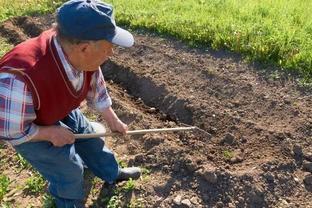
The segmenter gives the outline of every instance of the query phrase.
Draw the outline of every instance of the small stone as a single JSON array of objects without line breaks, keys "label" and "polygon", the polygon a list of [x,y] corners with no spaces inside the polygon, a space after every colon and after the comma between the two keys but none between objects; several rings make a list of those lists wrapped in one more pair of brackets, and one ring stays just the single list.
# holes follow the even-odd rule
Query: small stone
[{"label": "small stone", "polygon": [[304,170],[312,173],[312,162],[310,162],[304,161],[302,166]]},{"label": "small stone", "polygon": [[229,133],[227,133],[224,137],[221,142],[222,144],[226,144],[231,145],[235,143],[235,138],[233,134]]},{"label": "small stone", "polygon": [[244,137],[242,137],[241,140],[242,143],[246,143],[247,141],[248,140]]},{"label": "small stone", "polygon": [[216,184],[217,182],[217,178],[218,180],[216,173],[216,168],[210,165],[205,165],[203,168],[203,170],[201,172],[202,175],[208,183],[212,184]]},{"label": "small stone", "polygon": [[147,111],[151,113],[152,113],[156,111],[156,108],[152,107],[147,110]]},{"label": "small stone", "polygon": [[304,154],[304,158],[309,161],[312,162],[312,152],[308,152]]},{"label": "small stone", "polygon": [[164,165],[163,167],[163,171],[168,172],[170,169],[168,165]]},{"label": "small stone", "polygon": [[274,175],[270,172],[268,172],[263,175],[263,176],[267,181],[271,183],[274,182]]},{"label": "small stone", "polygon": [[245,201],[243,197],[239,196],[241,197],[238,197],[239,204],[240,203],[244,203],[244,201]]},{"label": "small stone", "polygon": [[223,203],[220,201],[216,203],[216,207],[219,208],[223,208],[224,204],[223,206]]},{"label": "small stone", "polygon": [[230,159],[231,164],[232,163],[233,164],[241,162],[244,160],[242,156],[238,155],[233,157]]},{"label": "small stone", "polygon": [[179,172],[180,170],[180,165],[176,163],[175,163],[173,167],[173,171],[175,172]]},{"label": "small stone", "polygon": [[293,146],[293,150],[294,156],[300,157],[304,156],[303,155],[302,147],[299,145],[297,144]]},{"label": "small stone", "polygon": [[304,183],[308,186],[311,186],[312,184],[312,174],[310,173],[311,174],[307,174],[304,179],[304,181],[303,179]]},{"label": "small stone", "polygon": [[134,159],[135,163],[142,163],[144,160],[144,156],[141,154],[137,154],[139,155],[136,155]]},{"label": "small stone", "polygon": [[298,183],[300,182],[300,179],[296,177],[294,177],[294,181]]},{"label": "small stone", "polygon": [[235,208],[236,206],[232,203],[228,203],[228,206],[226,207],[231,208]]},{"label": "small stone", "polygon": [[189,199],[185,199],[181,201],[181,204],[185,205],[187,207],[191,207],[192,205],[192,204]]},{"label": "small stone", "polygon": [[281,200],[281,205],[287,207],[288,207],[289,204],[288,203],[286,200]]},{"label": "small stone", "polygon": [[208,127],[208,130],[207,131],[211,134],[216,134],[217,132],[217,128],[213,127]]},{"label": "small stone", "polygon": [[196,197],[192,197],[190,200],[192,204],[196,205],[200,204],[198,202],[198,198]]},{"label": "small stone", "polygon": [[177,195],[174,199],[174,201],[173,199],[174,204],[179,205],[181,205],[182,196],[181,195]]}]

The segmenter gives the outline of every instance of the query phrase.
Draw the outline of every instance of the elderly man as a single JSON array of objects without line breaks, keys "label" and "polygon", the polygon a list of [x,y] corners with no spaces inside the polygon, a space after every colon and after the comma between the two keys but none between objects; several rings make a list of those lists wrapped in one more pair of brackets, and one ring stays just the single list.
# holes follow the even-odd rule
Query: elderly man
[{"label": "elderly man", "polygon": [[105,145],[101,138],[75,139],[74,134],[95,132],[93,127],[78,109],[81,102],[86,99],[89,106],[101,113],[111,130],[125,134],[128,126],[120,120],[111,107],[112,102],[107,92],[104,79],[99,66],[113,54],[113,44],[128,48],[134,44],[133,36],[127,31],[115,25],[113,14],[113,7],[98,0],[71,0],[62,5],[57,11],[55,28],[45,31],[39,36],[26,41],[18,45],[6,54],[0,61],[0,139],[5,140],[13,146],[34,168],[38,170],[49,183],[49,191],[55,198],[58,207],[83,207],[83,163],[97,176],[109,183],[124,180],[131,178],[136,179],[140,176],[140,168],[120,168],[113,154]]}]

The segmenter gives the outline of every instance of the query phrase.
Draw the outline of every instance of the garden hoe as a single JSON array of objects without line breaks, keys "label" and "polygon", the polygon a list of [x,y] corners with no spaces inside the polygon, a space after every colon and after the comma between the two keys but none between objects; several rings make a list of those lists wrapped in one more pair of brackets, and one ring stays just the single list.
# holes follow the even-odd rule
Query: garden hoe
[{"label": "garden hoe", "polygon": [[[114,132],[110,133],[107,133],[105,127],[101,124],[97,122],[91,122],[91,124],[93,127],[96,133],[80,134],[76,134],[74,135],[76,139],[81,139],[99,137],[106,137],[110,136],[111,137],[118,136],[122,136],[122,134]],[[127,131],[126,135],[136,135],[152,133],[169,132],[185,131],[198,130],[199,128],[195,126],[187,126],[189,127],[184,127],[168,128],[148,129],[141,130],[137,130]]]}]

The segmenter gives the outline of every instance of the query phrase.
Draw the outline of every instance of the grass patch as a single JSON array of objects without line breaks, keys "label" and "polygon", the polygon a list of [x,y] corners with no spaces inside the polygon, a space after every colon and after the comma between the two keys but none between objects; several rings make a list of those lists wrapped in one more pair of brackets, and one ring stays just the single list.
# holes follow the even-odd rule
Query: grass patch
[{"label": "grass patch", "polygon": [[232,151],[228,150],[224,150],[223,152],[223,156],[226,160],[230,160],[234,155],[234,153]]},{"label": "grass patch", "polygon": [[135,189],[135,182],[131,177],[122,188],[122,190],[126,191],[127,192],[131,191]]},{"label": "grass patch", "polygon": [[142,199],[140,198],[132,200],[128,206],[126,207],[129,208],[144,208],[145,207]]},{"label": "grass patch", "polygon": [[53,198],[50,194],[45,194],[43,197],[43,208],[57,208]]},{"label": "grass patch", "polygon": [[[135,29],[141,28],[146,29],[162,34],[167,34],[185,41],[191,45],[203,47],[212,47],[216,49],[224,48],[228,50],[240,53],[250,60],[257,60],[265,63],[277,65],[284,71],[293,71],[300,74],[302,77],[301,81],[302,85],[312,82],[312,14],[309,10],[312,5],[312,1],[300,0],[279,0],[275,1],[267,0],[260,1],[254,0],[212,0],[208,1],[202,0],[187,0],[183,1],[157,0],[132,0],[130,5],[128,0],[106,0],[115,6],[116,10],[116,18],[119,23],[130,26]],[[0,22],[13,16],[42,14],[54,12],[54,10],[67,0],[18,0],[14,1],[0,0]],[[0,53],[3,53],[3,49],[0,49]],[[0,46],[2,46],[1,39]]]},{"label": "grass patch", "polygon": [[18,167],[20,170],[27,169],[29,170],[33,168],[32,167],[31,164],[27,161],[18,153],[16,153],[16,159]]},{"label": "grass patch", "polygon": [[37,173],[35,175],[31,177],[26,180],[26,184],[24,190],[32,194],[38,194],[43,192],[45,188],[46,184],[46,183],[42,176]]},{"label": "grass patch", "polygon": [[108,208],[131,207],[139,207],[137,208],[143,207],[142,204],[142,200],[137,199],[133,199],[131,198],[132,192],[136,187],[136,181],[130,178],[130,179],[118,187],[115,187],[111,193],[107,197],[107,195],[101,199],[101,203],[103,203],[103,206]]},{"label": "grass patch", "polygon": [[12,45],[7,43],[5,39],[0,36],[0,57],[1,57],[8,51],[14,46]]},{"label": "grass patch", "polygon": [[192,45],[199,46],[211,46],[216,49],[224,48],[233,51],[241,53],[251,60],[258,60],[266,63],[279,65],[282,69],[293,70],[300,73],[306,80],[311,80],[312,76],[312,14],[309,9],[312,5],[312,1],[298,0],[280,0],[276,1],[266,0],[261,1],[255,0],[211,0],[207,1],[203,0],[172,1],[168,0],[146,0],[143,2],[139,0],[132,0],[130,5],[128,0],[109,0],[116,8],[116,19],[121,23],[129,26],[133,28],[145,28],[163,34],[169,34],[185,41]]},{"label": "grass patch", "polygon": [[54,1],[48,0],[16,0],[12,1],[8,0],[0,0],[0,22],[1,22],[9,18],[14,16],[31,15],[36,15],[54,12],[56,8],[62,4],[66,0],[52,0]]},{"label": "grass patch", "polygon": [[3,198],[6,193],[8,193],[9,189],[10,180],[7,176],[3,175],[0,175],[0,200],[1,202]]},{"label": "grass patch", "polygon": [[127,167],[127,163],[125,161],[118,159],[117,158],[118,165],[122,168],[126,168]]}]

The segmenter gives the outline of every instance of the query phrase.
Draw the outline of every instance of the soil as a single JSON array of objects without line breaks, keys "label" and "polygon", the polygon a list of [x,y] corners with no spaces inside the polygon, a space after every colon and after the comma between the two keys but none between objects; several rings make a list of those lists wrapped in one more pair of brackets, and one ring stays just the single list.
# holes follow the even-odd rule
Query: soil
[{"label": "soil", "polygon": [[[136,199],[144,207],[312,207],[312,175],[312,102],[311,89],[305,89],[298,86],[294,77],[275,73],[271,74],[269,68],[255,64],[248,64],[238,55],[223,51],[213,51],[209,49],[193,49],[174,39],[143,32],[134,31],[136,43],[134,47],[128,49],[116,47],[114,56],[102,66],[104,76],[107,82],[115,111],[130,129],[141,129],[186,126],[198,126],[198,131],[167,133],[105,139],[109,146],[116,152],[117,156],[129,166],[143,166],[150,172],[146,177],[138,181],[134,190],[123,198],[125,204],[130,200]],[[35,17],[19,17],[4,22],[0,27],[0,36],[6,38],[10,43],[15,44],[39,34],[43,30],[49,28],[54,19],[52,15]],[[103,199],[111,194],[114,187],[108,187],[104,184],[100,184],[97,193],[90,193],[86,203],[86,207],[105,207],[107,203]],[[36,197],[24,193],[15,197],[15,203],[22,207],[29,203],[41,207]],[[12,153],[12,149],[8,147],[2,149],[1,157]],[[0,169],[13,177],[13,167],[1,168]],[[15,175],[15,180],[22,180],[26,173],[22,171],[19,175]],[[93,116],[95,120],[103,121],[99,116]]]}]

